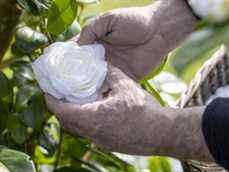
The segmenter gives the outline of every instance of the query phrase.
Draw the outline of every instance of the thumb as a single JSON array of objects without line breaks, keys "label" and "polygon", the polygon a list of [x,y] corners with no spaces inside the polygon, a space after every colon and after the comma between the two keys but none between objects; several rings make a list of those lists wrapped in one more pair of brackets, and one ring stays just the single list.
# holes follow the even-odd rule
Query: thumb
[{"label": "thumb", "polygon": [[85,27],[84,26],[79,36],[77,43],[81,45],[90,44],[94,43],[94,42],[99,40],[104,37],[109,33],[111,32],[112,28],[111,24],[113,19],[112,15],[108,12],[89,21],[89,25],[88,23]]}]

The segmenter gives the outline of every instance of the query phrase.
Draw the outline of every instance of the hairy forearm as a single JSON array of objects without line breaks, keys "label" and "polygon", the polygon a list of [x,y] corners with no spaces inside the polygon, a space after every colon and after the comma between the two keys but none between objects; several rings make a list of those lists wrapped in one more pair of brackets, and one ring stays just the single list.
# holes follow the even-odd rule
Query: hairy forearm
[{"label": "hairy forearm", "polygon": [[[129,108],[132,110],[125,112],[126,116],[121,115],[119,111],[123,111],[121,104],[118,111],[115,107],[107,107],[103,111],[104,106],[99,108],[102,115],[92,116],[89,114],[85,114],[80,117],[76,114],[68,114],[60,120],[64,128],[73,133],[76,133],[89,138],[95,143],[104,147],[111,151],[135,155],[149,155],[169,156],[181,159],[192,159],[204,161],[214,161],[207,147],[202,133],[201,122],[205,107],[198,107],[183,109],[177,109],[166,107],[161,107],[154,98],[147,96],[141,109],[135,107]],[[106,112],[102,113],[102,111]]]},{"label": "hairy forearm", "polygon": [[[205,107],[195,107],[191,108],[178,109],[168,108],[162,108],[157,115],[155,111],[151,111],[153,119],[157,125],[152,124],[152,136],[149,137],[154,138],[155,146],[159,148],[157,151],[155,148],[155,152],[160,155],[165,155],[175,157],[181,159],[191,159],[205,161],[214,161],[208,149],[204,139],[201,127],[203,112],[204,114]],[[158,142],[157,140],[158,137]]]}]

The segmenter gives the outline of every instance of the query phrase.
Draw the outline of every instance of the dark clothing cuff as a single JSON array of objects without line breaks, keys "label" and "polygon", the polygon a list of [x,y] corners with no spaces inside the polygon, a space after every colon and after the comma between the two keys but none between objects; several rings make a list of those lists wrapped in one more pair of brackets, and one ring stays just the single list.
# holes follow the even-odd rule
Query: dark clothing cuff
[{"label": "dark clothing cuff", "polygon": [[229,98],[218,98],[212,101],[207,107],[204,113],[202,121],[202,129],[205,139],[207,145],[213,157],[217,163],[226,169],[229,170]]}]

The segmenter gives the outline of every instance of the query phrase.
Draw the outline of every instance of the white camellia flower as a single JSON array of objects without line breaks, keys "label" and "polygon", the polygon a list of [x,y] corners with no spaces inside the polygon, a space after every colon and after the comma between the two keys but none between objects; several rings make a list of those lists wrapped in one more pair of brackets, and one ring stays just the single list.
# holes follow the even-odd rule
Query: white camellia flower
[{"label": "white camellia flower", "polygon": [[223,22],[229,18],[229,0],[188,0],[189,3],[192,8],[196,14],[202,18],[207,19],[212,22],[217,22],[215,23]]},{"label": "white camellia flower", "polygon": [[57,42],[51,45],[44,50],[44,54],[37,59],[32,65],[35,75],[38,81],[39,85],[43,91],[50,94],[55,97],[59,99],[64,99],[71,102],[79,104],[89,103],[95,101],[98,96],[98,91],[101,87],[105,79],[107,72],[107,63],[105,60],[105,48],[100,44],[95,44],[80,46],[77,45],[77,43],[71,41],[69,42]]}]

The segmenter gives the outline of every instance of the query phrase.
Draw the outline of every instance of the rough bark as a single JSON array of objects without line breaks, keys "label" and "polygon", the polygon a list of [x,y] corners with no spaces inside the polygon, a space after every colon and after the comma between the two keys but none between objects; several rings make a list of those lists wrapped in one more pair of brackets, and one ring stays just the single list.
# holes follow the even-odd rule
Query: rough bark
[{"label": "rough bark", "polygon": [[19,7],[18,9],[16,5],[16,0],[0,0],[0,63],[11,41],[14,31],[16,25],[17,25],[20,15],[21,11],[20,13]]}]

